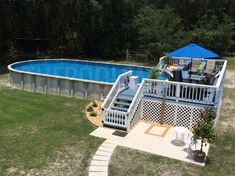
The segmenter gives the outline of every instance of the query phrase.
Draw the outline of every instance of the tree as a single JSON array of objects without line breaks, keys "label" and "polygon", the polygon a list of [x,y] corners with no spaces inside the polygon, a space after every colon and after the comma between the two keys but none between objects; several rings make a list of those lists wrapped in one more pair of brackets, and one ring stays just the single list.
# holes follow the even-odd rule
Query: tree
[{"label": "tree", "polygon": [[[200,161],[204,161],[205,152],[204,154],[203,150],[203,145],[205,142],[212,143],[216,136],[216,133],[213,127],[214,121],[216,117],[216,115],[215,111],[210,108],[206,108],[205,110],[201,112],[199,117],[197,121],[195,123],[193,129],[193,136],[194,140],[201,140],[201,145],[200,152],[198,152],[196,153],[204,157],[200,159],[202,160]],[[202,154],[203,152],[203,156]]]},{"label": "tree", "polygon": [[233,27],[231,19],[229,17],[225,17],[223,22],[219,22],[219,21],[214,15],[209,21],[207,17],[204,17],[200,23],[193,31],[189,32],[190,36],[191,39],[188,39],[192,42],[194,42],[200,44],[205,47],[220,53],[223,53],[229,49],[228,45],[229,46],[230,46],[232,41],[232,37]]},{"label": "tree", "polygon": [[156,9],[150,6],[145,6],[140,12],[134,19],[133,21],[133,25],[135,29],[138,33],[138,37],[140,44],[141,44],[160,54],[163,54],[164,52],[168,52],[184,44],[185,40],[185,34],[182,27],[181,20],[174,12],[173,9]]}]

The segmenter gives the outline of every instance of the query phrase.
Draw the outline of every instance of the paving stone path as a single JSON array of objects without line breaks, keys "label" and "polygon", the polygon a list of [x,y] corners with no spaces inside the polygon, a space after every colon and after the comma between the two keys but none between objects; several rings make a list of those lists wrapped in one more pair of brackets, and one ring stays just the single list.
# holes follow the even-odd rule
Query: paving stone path
[{"label": "paving stone path", "polygon": [[117,145],[111,140],[107,140],[102,143],[102,144],[98,149],[92,159],[89,169],[89,176],[108,176],[108,169],[109,161],[113,152],[115,149]]}]

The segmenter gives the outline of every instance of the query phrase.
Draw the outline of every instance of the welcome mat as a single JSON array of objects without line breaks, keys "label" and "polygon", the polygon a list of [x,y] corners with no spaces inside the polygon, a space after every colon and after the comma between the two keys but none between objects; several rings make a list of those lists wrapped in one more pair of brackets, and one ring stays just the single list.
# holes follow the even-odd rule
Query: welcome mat
[{"label": "welcome mat", "polygon": [[117,130],[113,132],[112,135],[115,135],[121,137],[125,137],[127,134],[128,133],[123,131]]}]

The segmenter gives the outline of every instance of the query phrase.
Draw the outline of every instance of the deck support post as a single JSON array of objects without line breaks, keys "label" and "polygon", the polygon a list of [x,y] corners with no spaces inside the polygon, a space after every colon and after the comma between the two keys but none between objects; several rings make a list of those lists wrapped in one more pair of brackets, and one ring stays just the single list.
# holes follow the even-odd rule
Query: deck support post
[{"label": "deck support post", "polygon": [[176,90],[176,102],[178,102],[178,98],[180,97],[180,85],[181,84],[177,83]]}]

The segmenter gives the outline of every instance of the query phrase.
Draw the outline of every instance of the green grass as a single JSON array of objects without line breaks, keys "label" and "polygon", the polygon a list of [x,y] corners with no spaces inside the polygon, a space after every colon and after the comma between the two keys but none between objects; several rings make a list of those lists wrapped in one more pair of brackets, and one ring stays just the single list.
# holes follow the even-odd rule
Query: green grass
[{"label": "green grass", "polygon": [[[103,140],[89,136],[90,132],[95,129],[87,120],[84,115],[83,111],[88,102],[87,100],[65,97],[41,94],[34,93],[12,89],[0,88],[0,173],[7,174],[6,169],[13,167],[19,170],[26,170],[26,172],[31,169],[41,169],[48,166],[49,162],[55,162],[58,152],[62,152],[71,147],[76,149],[75,153],[79,155],[78,159],[80,160],[77,166],[79,169],[76,174],[84,175],[87,173],[86,169],[93,154],[96,150]],[[20,174],[16,172],[15,175]]]},{"label": "green grass", "polygon": [[127,176],[150,175],[174,175],[207,176],[226,176],[235,175],[235,122],[234,118],[235,110],[235,89],[226,88],[224,92],[223,105],[221,116],[217,125],[218,137],[215,142],[215,143],[210,146],[208,161],[205,167],[198,166],[190,164],[176,160],[163,157],[122,147],[117,148],[112,156],[109,169],[109,174],[112,176],[122,176],[129,175]]}]

